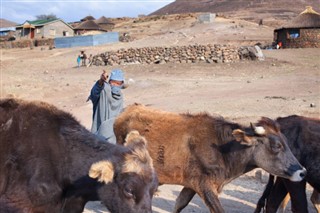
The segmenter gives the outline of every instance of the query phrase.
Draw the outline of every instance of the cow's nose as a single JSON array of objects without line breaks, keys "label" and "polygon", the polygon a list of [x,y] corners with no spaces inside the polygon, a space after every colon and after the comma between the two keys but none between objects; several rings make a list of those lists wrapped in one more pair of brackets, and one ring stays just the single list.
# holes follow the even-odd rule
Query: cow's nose
[{"label": "cow's nose", "polygon": [[304,167],[301,173],[300,172],[300,176],[303,180],[305,178],[306,174],[307,173],[305,168]]},{"label": "cow's nose", "polygon": [[304,168],[300,170],[298,170],[295,172],[294,173],[290,178],[290,180],[294,182],[298,182],[304,179],[306,175],[306,169]]}]

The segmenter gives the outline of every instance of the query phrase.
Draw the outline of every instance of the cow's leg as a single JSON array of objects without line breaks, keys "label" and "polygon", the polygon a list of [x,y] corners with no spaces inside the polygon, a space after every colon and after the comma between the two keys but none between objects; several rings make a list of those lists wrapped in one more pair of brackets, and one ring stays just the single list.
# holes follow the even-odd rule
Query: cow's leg
[{"label": "cow's leg", "polygon": [[210,210],[211,213],[224,213],[224,210],[219,200],[217,190],[213,187],[209,185],[204,185],[199,195],[204,201]]},{"label": "cow's leg", "polygon": [[317,213],[320,213],[320,195],[319,193],[315,188],[311,196],[311,200],[313,204],[317,211]]},{"label": "cow's leg", "polygon": [[180,211],[184,208],[185,208],[194,196],[196,192],[193,190],[189,188],[184,187],[180,193],[176,201],[175,207],[173,212],[176,213],[182,212]]},{"label": "cow's leg", "polygon": [[273,187],[267,199],[266,209],[266,213],[276,213],[280,204],[287,194],[288,193],[286,188],[282,180],[282,178],[277,177]]},{"label": "cow's leg", "polygon": [[290,200],[290,194],[287,194],[281,203],[279,209],[278,213],[285,213],[286,208],[288,203]]},{"label": "cow's leg", "polygon": [[254,212],[255,213],[260,213],[262,209],[264,213],[265,210],[265,206],[266,200],[270,193],[272,189],[274,182],[274,177],[276,176],[270,175],[269,174],[269,179],[265,189],[262,195],[258,201],[256,208]]},{"label": "cow's leg", "polygon": [[290,194],[291,200],[292,212],[303,213],[307,213],[308,211],[308,206],[306,192],[306,182],[305,180],[298,182],[292,182],[286,179],[283,179],[285,186]]}]

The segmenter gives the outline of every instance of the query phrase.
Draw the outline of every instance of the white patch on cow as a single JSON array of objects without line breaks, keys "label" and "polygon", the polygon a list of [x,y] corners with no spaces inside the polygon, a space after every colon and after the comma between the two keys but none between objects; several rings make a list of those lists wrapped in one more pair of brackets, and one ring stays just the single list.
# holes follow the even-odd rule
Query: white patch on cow
[{"label": "white patch on cow", "polygon": [[102,161],[92,164],[88,176],[94,179],[98,179],[99,182],[105,182],[106,184],[110,182],[112,182],[114,175],[114,168],[112,162],[108,161]]},{"label": "white patch on cow", "polygon": [[304,168],[301,170],[297,170],[290,178],[289,177],[290,181],[294,182],[298,182],[303,180],[306,174],[306,169]]},{"label": "white patch on cow", "polygon": [[5,131],[9,130],[12,124],[13,120],[11,117],[6,123],[1,125],[1,128]]},{"label": "white patch on cow", "polygon": [[259,126],[257,127],[255,127],[254,130],[256,134],[260,135],[264,135],[266,132],[264,128],[265,127]]}]

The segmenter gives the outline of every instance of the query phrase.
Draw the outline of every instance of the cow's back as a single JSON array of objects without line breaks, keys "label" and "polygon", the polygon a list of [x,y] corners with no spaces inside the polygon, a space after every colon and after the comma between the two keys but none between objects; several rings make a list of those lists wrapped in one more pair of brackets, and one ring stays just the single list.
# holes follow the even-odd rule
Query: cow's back
[{"label": "cow's back", "polygon": [[[64,161],[68,161],[64,145],[59,142],[64,141],[59,134],[59,126],[64,118],[71,116],[67,113],[61,112],[54,107],[42,102],[26,102],[21,100],[11,99],[4,99],[0,101],[0,120],[1,124],[0,135],[1,133],[0,150],[0,172],[0,195],[5,194],[7,190],[11,192],[5,195],[9,199],[16,199],[17,205],[21,205],[32,206],[26,202],[30,201],[35,205],[40,206],[45,203],[51,202],[60,198],[62,192],[60,180],[60,174],[59,170],[63,170]],[[9,197],[19,195],[15,198]]]},{"label": "cow's back", "polygon": [[[223,162],[221,154],[218,150],[214,150],[219,146],[212,145],[221,141],[216,139],[218,136],[216,132],[217,125],[214,118],[206,114],[191,115],[189,114],[177,114],[154,109],[141,105],[132,105],[127,107],[123,113],[117,119],[114,128],[118,143],[123,143],[125,135],[132,130],[138,130],[149,141],[148,146],[149,153],[154,160],[154,166],[159,176],[160,182],[176,184],[181,184],[185,178],[191,175],[198,175],[200,167],[204,167],[214,165],[219,165],[223,166]],[[228,131],[221,133],[220,137],[231,136],[232,129]]]},{"label": "cow's back", "polygon": [[292,151],[297,158],[300,162],[307,170],[307,177],[308,182],[312,184],[316,188],[320,191],[320,154],[320,119],[308,118],[306,117],[293,115],[283,118],[278,118],[277,120],[281,126],[281,130],[285,135],[288,139],[288,143]]}]

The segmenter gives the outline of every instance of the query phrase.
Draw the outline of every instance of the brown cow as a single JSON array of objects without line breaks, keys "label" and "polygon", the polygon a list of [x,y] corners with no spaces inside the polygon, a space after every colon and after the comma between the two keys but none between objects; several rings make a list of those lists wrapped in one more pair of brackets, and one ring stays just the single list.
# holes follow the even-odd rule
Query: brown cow
[{"label": "brown cow", "polygon": [[267,213],[272,213],[276,212],[280,204],[288,192],[290,194],[292,207],[293,212],[306,213],[308,212],[308,205],[306,195],[306,181],[315,189],[311,198],[314,205],[318,212],[320,213],[320,202],[319,198],[320,186],[320,119],[311,118],[295,115],[276,119],[281,126],[281,130],[289,140],[288,139],[288,144],[292,152],[299,161],[307,170],[307,175],[304,182],[294,183],[286,179],[277,176],[275,183],[273,176],[270,176],[267,186],[263,195],[259,200],[255,212],[261,212],[265,205],[267,199],[266,210]]},{"label": "brown cow", "polygon": [[177,184],[185,187],[178,197],[174,212],[180,212],[188,203],[196,193],[201,197],[212,212],[221,213],[223,209],[218,198],[218,193],[220,193],[224,185],[241,175],[257,167],[260,167],[273,174],[297,181],[302,180],[305,174],[305,170],[299,163],[293,155],[287,145],[285,137],[281,133],[278,124],[272,120],[267,118],[263,118],[258,122],[256,127],[243,127],[238,124],[229,122],[219,117],[213,117],[206,114],[190,115],[192,114],[176,114],[153,109],[140,105],[131,105],[117,118],[114,127],[118,143],[123,143],[126,134],[132,130],[137,130],[149,141],[148,146],[149,153],[154,161],[154,165],[161,184]]},{"label": "brown cow", "polygon": [[158,182],[153,166],[152,160],[147,152],[145,139],[135,131],[130,133],[126,136],[127,146],[121,146],[111,144],[91,133],[82,126],[71,115],[43,102],[29,102],[12,99],[0,100],[0,208],[0,212],[13,213],[30,213],[34,212],[41,213],[82,213],[86,202],[90,201],[101,200],[111,212],[119,213],[138,212],[151,213],[152,196],[156,189]]}]

